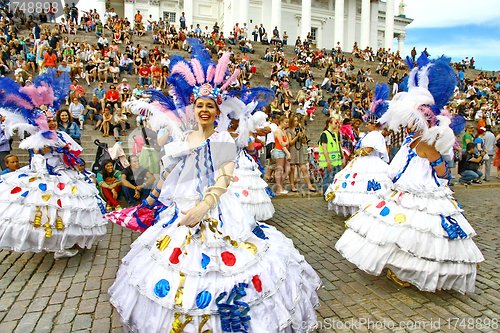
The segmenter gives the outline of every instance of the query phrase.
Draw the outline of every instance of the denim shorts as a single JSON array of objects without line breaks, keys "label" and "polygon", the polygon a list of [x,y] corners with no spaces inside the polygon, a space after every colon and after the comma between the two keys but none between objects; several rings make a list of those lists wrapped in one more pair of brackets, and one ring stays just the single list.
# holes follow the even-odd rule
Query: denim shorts
[{"label": "denim shorts", "polygon": [[284,158],[286,157],[286,153],[282,150],[279,150],[275,148],[273,151],[273,155],[275,159]]}]

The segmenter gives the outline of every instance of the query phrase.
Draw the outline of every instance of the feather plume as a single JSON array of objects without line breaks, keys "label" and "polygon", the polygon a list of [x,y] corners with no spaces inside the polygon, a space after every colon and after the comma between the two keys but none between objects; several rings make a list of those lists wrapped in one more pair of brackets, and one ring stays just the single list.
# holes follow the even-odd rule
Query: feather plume
[{"label": "feather plume", "polygon": [[39,149],[47,146],[51,146],[55,144],[57,141],[57,135],[54,137],[56,138],[52,137],[47,138],[44,134],[46,132],[39,130],[37,132],[26,138],[19,143],[19,148],[24,149]]},{"label": "feather plume", "polygon": [[34,105],[29,102],[28,100],[24,99],[20,96],[16,95],[9,95],[4,98],[4,100],[7,102],[11,102],[16,105],[17,105],[26,109],[30,109],[34,108]]},{"label": "feather plume", "polygon": [[418,86],[423,88],[428,89],[429,82],[429,78],[428,76],[430,68],[433,65],[429,64],[422,67],[421,66],[417,73],[417,84]]},{"label": "feather plume", "polygon": [[422,136],[422,140],[423,140],[430,145],[433,145],[440,154],[446,154],[453,146],[455,142],[455,136],[450,126],[450,119],[441,115],[436,117],[439,122],[439,126],[434,126],[430,128],[423,132]]},{"label": "feather plume", "polygon": [[385,114],[389,106],[388,102],[390,90],[387,84],[384,83],[380,86],[377,82],[376,86],[375,93],[373,100],[367,113],[363,117],[364,121],[367,121],[369,119],[378,119],[384,114]]},{"label": "feather plume", "polygon": [[172,86],[175,98],[175,103],[180,107],[186,106],[190,104],[190,97],[193,90],[193,86],[188,84],[179,74],[172,74],[167,78],[167,82]]},{"label": "feather plume", "polygon": [[211,83],[212,83],[215,75],[216,69],[217,68],[213,65],[211,65],[208,67],[207,74],[207,81]]},{"label": "feather plume", "polygon": [[225,52],[221,57],[219,60],[215,71],[214,84],[218,86],[219,85],[223,82],[228,65],[230,60],[230,55],[232,55],[228,52]]},{"label": "feather plume", "polygon": [[42,96],[38,90],[36,86],[32,85],[31,86],[21,87],[20,92],[27,95],[30,99],[33,106],[38,107],[42,105],[44,100]]},{"label": "feather plume", "polygon": [[196,80],[191,69],[187,63],[183,62],[178,62],[177,64],[172,67],[171,72],[173,74],[179,74],[185,79],[188,84],[192,86],[196,85]]},{"label": "feather plume", "polygon": [[444,55],[434,61],[433,61],[432,65],[429,70],[428,77],[429,80],[428,89],[434,97],[435,103],[440,109],[444,107],[453,95],[455,88],[457,84],[457,76],[455,72],[450,65],[450,58],[444,57]]},{"label": "feather plume", "polygon": [[129,108],[131,112],[137,115],[141,115],[146,116],[153,130],[157,131],[164,127],[168,127],[170,134],[176,140],[180,140],[183,136],[178,123],[181,120],[178,118],[173,119],[167,114],[167,110],[162,110],[162,105],[158,103],[149,103],[139,100],[124,103],[125,106]]},{"label": "feather plume", "polygon": [[417,59],[417,66],[420,68],[422,68],[428,64],[429,64],[430,61],[427,56],[424,52],[421,52],[421,54]]},{"label": "feather plume", "polygon": [[414,62],[408,55],[406,58],[406,63],[409,69],[410,72],[415,66]]},{"label": "feather plume", "polygon": [[429,91],[419,87],[415,88],[411,89],[407,92],[401,92],[395,95],[389,103],[388,111],[379,119],[379,123],[386,123],[392,130],[398,130],[400,125],[403,126],[415,126],[422,130],[427,128],[427,121],[417,109],[422,105],[433,105],[433,98]]},{"label": "feather plume", "polygon": [[409,90],[418,86],[417,78],[418,68],[419,67],[414,67],[410,72],[408,82],[408,89],[406,90]]},{"label": "feather plume", "polygon": [[450,125],[450,127],[453,131],[455,135],[457,135],[462,132],[465,128],[466,124],[466,121],[464,117],[459,115],[455,115],[454,117],[453,115]]},{"label": "feather plume", "polygon": [[199,85],[203,84],[205,80],[205,77],[203,69],[201,63],[196,59],[192,59],[191,61],[191,65],[193,69],[194,75],[195,73],[196,80]]},{"label": "feather plume", "polygon": [[[188,42],[191,47],[191,58],[199,61],[203,69],[203,72],[206,73],[211,65],[213,64],[209,51],[207,49],[199,39],[195,38],[188,38]],[[209,81],[211,80],[206,80]]]},{"label": "feather plume", "polygon": [[228,79],[220,89],[223,91],[226,90],[227,87],[234,82],[237,81],[238,77],[240,73],[240,69],[236,69],[229,79]]}]

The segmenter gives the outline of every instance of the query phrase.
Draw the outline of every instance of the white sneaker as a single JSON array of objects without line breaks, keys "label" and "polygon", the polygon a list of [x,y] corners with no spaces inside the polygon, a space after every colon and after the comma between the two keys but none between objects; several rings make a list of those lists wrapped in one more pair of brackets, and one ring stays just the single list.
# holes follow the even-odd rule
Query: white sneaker
[{"label": "white sneaker", "polygon": [[86,73],[84,72],[81,73],[81,78],[84,79],[85,79],[86,75]]},{"label": "white sneaker", "polygon": [[79,73],[78,75],[77,73],[75,76],[76,79],[79,79],[80,77]]},{"label": "white sneaker", "polygon": [[277,192],[277,194],[288,194],[288,191],[286,190],[281,191],[283,192]]},{"label": "white sneaker", "polygon": [[70,250],[72,249],[67,249],[63,251],[54,252],[54,259],[59,259],[63,258],[72,257],[76,255],[79,251],[76,249]]}]

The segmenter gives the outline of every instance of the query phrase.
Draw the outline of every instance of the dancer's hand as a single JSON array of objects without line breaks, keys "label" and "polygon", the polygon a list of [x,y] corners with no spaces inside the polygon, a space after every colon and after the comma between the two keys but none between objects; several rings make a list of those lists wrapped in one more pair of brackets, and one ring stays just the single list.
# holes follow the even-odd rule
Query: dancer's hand
[{"label": "dancer's hand", "polygon": [[206,202],[202,201],[202,202],[187,211],[181,211],[181,213],[185,215],[183,219],[179,222],[178,226],[186,225],[190,227],[195,227],[198,223],[202,221],[202,220],[209,210],[209,206]]}]

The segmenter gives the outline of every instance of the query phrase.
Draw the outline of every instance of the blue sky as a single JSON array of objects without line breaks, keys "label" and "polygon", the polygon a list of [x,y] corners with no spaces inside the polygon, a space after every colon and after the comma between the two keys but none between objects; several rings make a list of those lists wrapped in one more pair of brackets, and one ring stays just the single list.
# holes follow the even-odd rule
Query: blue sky
[{"label": "blue sky", "polygon": [[[451,57],[453,61],[459,61],[467,57],[474,57],[477,69],[492,70],[500,70],[500,0],[405,0],[405,15],[415,20],[407,28],[407,36],[405,40],[405,55],[409,54],[414,45],[418,53],[426,47],[433,58],[444,54]],[[397,16],[400,0],[395,0],[395,13]],[[397,39],[395,39],[395,49],[397,49]]]}]

